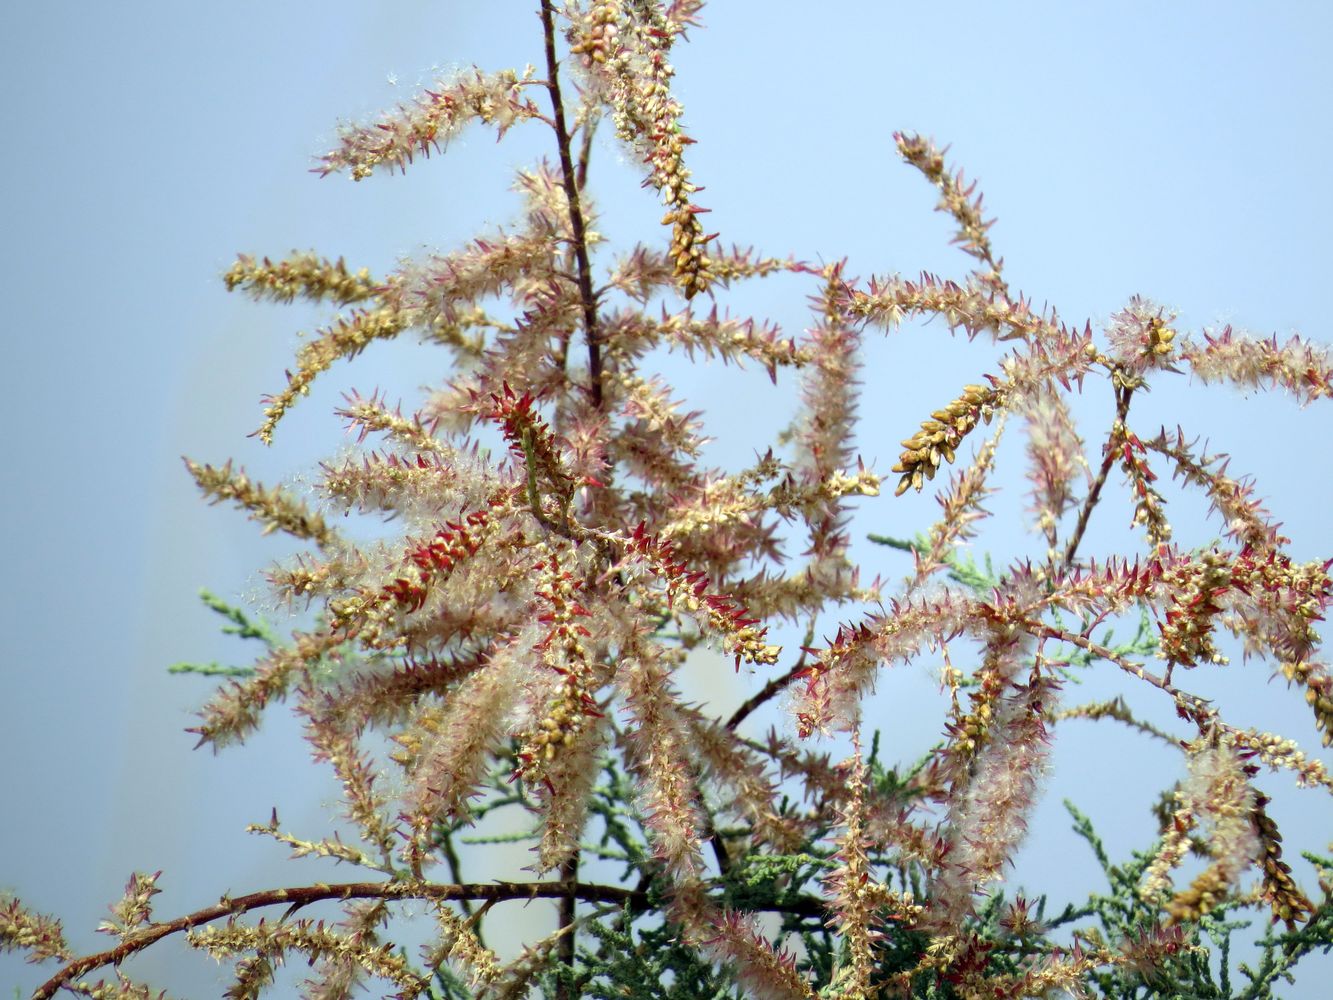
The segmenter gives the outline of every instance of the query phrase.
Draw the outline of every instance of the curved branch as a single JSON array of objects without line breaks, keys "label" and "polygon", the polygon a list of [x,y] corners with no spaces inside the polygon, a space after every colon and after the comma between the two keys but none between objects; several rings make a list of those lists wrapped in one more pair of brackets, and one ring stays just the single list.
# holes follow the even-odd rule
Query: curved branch
[{"label": "curved branch", "polygon": [[361,882],[334,884],[318,883],[306,886],[265,890],[237,897],[223,897],[219,903],[169,921],[152,924],[130,934],[118,946],[70,962],[33,993],[32,1000],[49,1000],[59,989],[96,968],[119,964],[127,958],[166,937],[223,918],[274,905],[287,905],[290,912],[313,903],[331,900],[367,899],[402,900],[409,899],[502,901],[506,900],[547,898],[568,899],[572,896],[590,902],[646,904],[647,894],[613,886],[560,882],[517,883],[512,882],[451,884],[411,882]]},{"label": "curved branch", "polygon": [[806,656],[804,650],[797,663],[784,673],[769,680],[760,691],[753,695],[737,708],[725,724],[726,729],[734,732],[741,723],[758,708],[781,692],[800,676],[806,668]]},{"label": "curved branch", "polygon": [[739,706],[725,724],[725,728],[734,732],[748,716],[791,684],[805,669],[809,649],[814,640],[815,620],[813,616],[801,646],[801,654],[795,664],[784,673],[769,680],[762,689]]}]

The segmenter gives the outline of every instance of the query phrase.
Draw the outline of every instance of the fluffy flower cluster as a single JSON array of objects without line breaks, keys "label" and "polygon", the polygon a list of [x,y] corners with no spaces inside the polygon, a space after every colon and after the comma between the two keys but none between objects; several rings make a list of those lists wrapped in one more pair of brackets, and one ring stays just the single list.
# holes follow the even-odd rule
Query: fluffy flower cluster
[{"label": "fluffy flower cluster", "polygon": [[683,160],[686,147],[693,142],[680,128],[683,109],[669,88],[675,71],[669,60],[671,45],[693,19],[693,4],[675,4],[665,10],[654,4],[633,4],[599,0],[571,27],[571,51],[581,55],[592,85],[610,105],[617,135],[642,157],[649,171],[645,184],[659,191],[667,210],[661,224],[673,227],[669,256],[680,291],[687,299],[710,287],[710,261],[705,245],[715,237],[705,234],[699,215],[704,211],[691,198],[697,189]]}]

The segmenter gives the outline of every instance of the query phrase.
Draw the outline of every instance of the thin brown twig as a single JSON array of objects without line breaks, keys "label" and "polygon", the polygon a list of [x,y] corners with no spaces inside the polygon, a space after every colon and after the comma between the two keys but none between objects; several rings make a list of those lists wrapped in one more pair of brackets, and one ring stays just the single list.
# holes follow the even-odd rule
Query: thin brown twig
[{"label": "thin brown twig", "polygon": [[770,700],[789,685],[804,671],[809,648],[814,639],[814,623],[813,618],[802,643],[801,655],[793,666],[783,674],[771,679],[756,693],[739,706],[725,724],[725,728],[730,731],[735,731],[740,724],[761,705]]},{"label": "thin brown twig", "polygon": [[588,345],[591,399],[595,409],[602,409],[602,362],[597,330],[596,300],[593,289],[590,263],[587,250],[585,225],[581,208],[578,176],[572,159],[570,138],[566,122],[558,76],[558,64],[555,45],[554,12],[551,0],[542,0],[541,9],[548,76],[547,84],[553,107],[553,124],[556,132],[563,184],[568,202],[575,257],[578,265],[578,286],[582,302],[585,336]]},{"label": "thin brown twig", "polygon": [[581,191],[585,188],[595,132],[596,118],[585,120],[582,128],[581,147],[576,171],[577,187]]},{"label": "thin brown twig", "polygon": [[1109,435],[1100,469],[1079,512],[1076,524],[1062,558],[1060,570],[1065,573],[1072,567],[1092,513],[1100,499],[1100,495],[1116,457],[1115,441],[1123,432],[1124,422],[1127,417],[1133,392],[1132,387],[1116,387],[1115,392],[1117,404],[1115,422]]},{"label": "thin brown twig", "polygon": [[[462,865],[453,841],[453,832],[446,832],[439,838],[438,843],[444,855],[451,877],[458,883],[462,883]],[[464,917],[471,918],[473,914],[472,904],[470,899],[465,898],[459,901]],[[474,924],[474,933],[480,942],[484,943],[480,916]]]},{"label": "thin brown twig", "polygon": [[[562,934],[557,945],[557,955],[559,963],[572,972],[574,968],[576,955],[574,930],[577,920],[578,882],[580,858],[580,851],[576,848],[560,867],[561,882],[569,888],[559,901],[558,927]],[[556,996],[575,1000],[563,983]]]},{"label": "thin brown twig", "polygon": [[511,882],[450,884],[404,881],[400,882],[361,882],[334,884],[318,883],[313,885],[265,890],[236,897],[224,897],[216,904],[166,922],[152,924],[131,933],[118,946],[71,961],[34,992],[32,1000],[48,1000],[61,988],[96,968],[119,964],[127,958],[166,937],[223,918],[274,905],[287,905],[289,913],[312,903],[330,900],[372,899],[395,900],[417,899],[498,901],[547,898],[568,899],[572,895],[589,902],[626,903],[646,903],[646,895],[615,886],[580,883],[552,882],[518,883]]},{"label": "thin brown twig", "polygon": [[1211,708],[1206,700],[1177,688],[1165,678],[1146,669],[1143,664],[1126,658],[1107,646],[1097,643],[1086,636],[1049,625],[1043,622],[1027,619],[1017,623],[1033,636],[1053,639],[1073,645],[1117,665],[1123,670],[1161,690],[1172,697],[1182,715],[1189,718],[1202,730],[1216,723],[1216,712]]},{"label": "thin brown twig", "polygon": [[[355,899],[460,901],[465,900],[484,902],[483,911],[498,902],[518,900],[549,899],[567,900],[573,898],[590,903],[604,903],[641,912],[649,907],[649,893],[643,889],[633,890],[611,885],[561,881],[522,883],[511,882],[451,884],[410,881],[388,882],[317,883],[312,885],[264,890],[236,897],[223,897],[218,903],[165,922],[151,924],[134,931],[115,947],[68,962],[32,994],[32,1000],[49,1000],[63,987],[75,983],[91,970],[120,963],[168,936],[222,919],[271,906],[286,905],[287,915],[314,903]],[[761,904],[754,908],[797,917],[820,918],[826,916],[825,901],[813,896],[803,895],[777,903]]]}]

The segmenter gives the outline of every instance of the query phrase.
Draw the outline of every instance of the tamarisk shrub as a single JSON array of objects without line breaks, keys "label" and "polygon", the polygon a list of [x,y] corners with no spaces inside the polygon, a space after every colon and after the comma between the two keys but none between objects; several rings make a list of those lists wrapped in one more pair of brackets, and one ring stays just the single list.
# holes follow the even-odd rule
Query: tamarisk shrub
[{"label": "tamarisk shrub", "polygon": [[[1327,878],[1316,891],[1294,880],[1259,776],[1283,769],[1316,793],[1333,791],[1326,768],[1285,737],[1236,725],[1189,687],[1190,671],[1223,665],[1228,642],[1268,664],[1307,705],[1326,745],[1333,736],[1333,685],[1316,630],[1331,596],[1327,562],[1299,562],[1249,484],[1184,432],[1136,426],[1133,400],[1186,376],[1319,400],[1333,392],[1327,351],[1309,342],[1180,330],[1171,311],[1135,297],[1103,328],[1067,324],[1010,287],[975,191],[926,137],[896,134],[897,152],[935,188],[973,268],[960,278],[851,277],[842,265],[763,256],[712,234],[673,83],[672,50],[696,24],[697,1],[541,4],[535,69],[461,72],[367,125],[347,128],[319,169],[360,179],[414,167],[469,125],[549,131],[552,154],[515,178],[526,208],[519,224],[378,276],[314,254],[237,259],[225,282],[262,300],[309,299],[342,310],[301,349],[256,433],[268,443],[320,373],[378,341],[413,333],[451,356],[440,384],[411,416],[382,395],[350,396],[339,412],[363,447],[320,467],[314,501],[256,483],[231,465],[186,464],[203,493],[311,546],[269,574],[279,598],[317,613],[286,640],[215,601],[264,651],[206,705],[194,733],[214,749],[246,739],[276,702],[293,706],[318,757],[336,772],[356,839],[306,839],[273,819],[252,828],[295,849],[363,869],[358,880],[265,888],[171,919],[152,914],[158,874],[135,873],[103,928],[116,942],[98,954],[74,955],[55,921],[8,899],[0,907],[0,942],[61,966],[34,996],[149,997],[119,963],[171,935],[234,967],[228,997],[258,997],[289,958],[309,961],[308,996],[344,997],[363,985],[398,996],[801,997],[1266,996],[1303,956],[1333,942]],[[1181,752],[1180,780],[1162,791],[1160,841],[1126,863],[1112,863],[1084,817],[1074,819],[1108,874],[1109,891],[1055,913],[998,885],[1022,841],[1061,719],[1116,719]],[[863,340],[923,316],[1002,346],[1001,362],[906,424],[888,483],[853,448]],[[722,472],[702,465],[706,424],[647,363],[656,351],[699,353],[798,381],[801,412],[749,466]],[[927,653],[942,662],[942,741],[922,759],[897,763],[862,706],[881,673]],[[1025,434],[1033,552],[992,573],[958,554],[983,518],[1003,433]],[[592,201],[592,136],[613,130],[663,207],[661,240],[614,251]],[[900,585],[867,579],[850,557],[849,505],[934,489],[940,517],[914,540],[882,539],[913,554],[911,574]],[[486,816],[524,816],[534,860],[506,882],[466,882],[461,841]],[[780,272],[808,282],[813,319],[800,338],[724,311],[730,289]],[[1083,669],[1121,672],[1126,687],[1150,687],[1179,717],[1172,733],[1137,718],[1121,698],[1060,708],[1061,687]],[[678,673],[698,646],[721,650],[754,688],[728,717],[692,702]],[[1081,551],[1111,478],[1127,482],[1139,545],[1108,559]],[[1198,550],[1173,545],[1165,492],[1172,481],[1210,503],[1219,540]],[[1244,984],[1208,960],[1250,908],[1272,924]],[[505,906],[551,899],[556,926],[506,961]],[[1105,384],[1115,404],[1108,426],[1084,439],[1070,397]],[[397,536],[357,542],[330,514],[392,517]],[[424,906],[437,930],[420,954],[399,947],[400,934]],[[755,734],[746,723],[770,701],[789,714],[786,728]],[[1109,623],[1140,620],[1130,643],[1106,638]]]}]

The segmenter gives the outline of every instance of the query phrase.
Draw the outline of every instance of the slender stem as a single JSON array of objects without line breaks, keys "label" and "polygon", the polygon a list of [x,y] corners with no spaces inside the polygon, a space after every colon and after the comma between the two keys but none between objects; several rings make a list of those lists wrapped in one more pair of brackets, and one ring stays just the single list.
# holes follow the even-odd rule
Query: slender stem
[{"label": "slender stem", "polygon": [[704,821],[702,832],[712,847],[720,874],[725,878],[731,868],[731,858],[724,839],[717,829],[714,813],[709,807],[703,793],[703,785],[697,768],[692,770],[692,780],[694,784],[698,805]]},{"label": "slender stem", "polygon": [[[561,177],[568,204],[574,254],[578,269],[577,280],[582,305],[584,333],[588,351],[591,401],[594,409],[601,410],[603,404],[602,361],[597,329],[596,298],[594,294],[580,194],[586,175],[589,137],[585,135],[585,143],[578,172],[574,165],[558,75],[553,6],[551,0],[542,0],[541,7],[548,84],[561,167]],[[562,880],[568,887],[567,893],[560,899],[559,926],[569,931],[559,939],[559,960],[570,972],[574,968],[576,952],[574,929],[577,911],[579,854],[576,850],[561,868]],[[563,1000],[568,990],[562,987],[558,995]]]},{"label": "slender stem", "polygon": [[[438,843],[449,867],[450,875],[456,883],[462,883],[462,865],[454,845],[452,832],[446,832],[439,838]],[[463,897],[459,903],[465,917],[471,918],[473,914],[472,900]],[[479,941],[484,945],[484,940],[480,918],[474,925],[474,933]]]},{"label": "slender stem", "polygon": [[[168,921],[150,924],[135,930],[115,947],[70,961],[32,994],[32,1000],[48,1000],[95,969],[118,964],[166,937],[218,920],[271,906],[286,905],[288,915],[305,906],[325,901],[358,899],[483,901],[487,906],[506,900],[559,899],[563,908],[574,900],[626,907],[641,912],[648,910],[649,898],[646,887],[634,890],[616,886],[562,879],[558,881],[526,883],[511,882],[450,884],[415,881],[378,881],[312,885],[264,890],[236,897],[223,897],[218,903]],[[778,903],[761,904],[753,909],[801,917],[824,917],[827,911],[823,900],[804,895]],[[565,933],[560,940],[572,939],[572,933]]]},{"label": "slender stem", "polygon": [[744,702],[724,724],[727,729],[733,731],[751,714],[759,707],[772,698],[792,682],[804,668],[804,657],[783,674],[770,679],[759,691]]},{"label": "slender stem", "polygon": [[580,181],[574,165],[558,76],[558,64],[556,55],[553,6],[551,0],[542,0],[541,11],[544,32],[547,69],[547,84],[553,107],[553,116],[561,165],[562,181],[568,202],[575,257],[578,267],[577,282],[582,302],[585,338],[588,346],[591,397],[594,409],[602,408],[602,362],[597,333],[596,299],[594,294],[586,240],[586,233],[579,192]]},{"label": "slender stem", "polygon": [[[554,12],[551,0],[542,0],[541,13],[544,34],[548,87],[553,109],[553,120],[561,166],[562,181],[568,203],[578,286],[582,303],[585,340],[587,344],[591,401],[595,410],[603,407],[602,360],[597,328],[597,297],[593,287],[580,192],[586,182],[591,146],[592,130],[586,123],[577,169],[574,165],[559,80],[554,27]],[[570,929],[559,941],[559,961],[571,971],[575,965],[576,945],[573,929],[576,921],[579,856],[577,850],[561,869],[562,879],[571,889],[561,900],[559,920],[561,927]]]},{"label": "slender stem", "polygon": [[582,126],[581,147],[576,171],[577,187],[581,191],[585,188],[595,129],[596,119],[587,119]]},{"label": "slender stem", "polygon": [[725,724],[726,729],[733,731],[751,714],[760,706],[771,699],[796,679],[806,667],[807,651],[814,639],[814,620],[813,618],[803,641],[801,655],[793,666],[783,674],[770,679],[759,692],[747,699],[732,715]]},{"label": "slender stem", "polygon": [[1116,441],[1123,432],[1124,422],[1127,417],[1133,389],[1129,387],[1117,387],[1115,391],[1117,403],[1115,420],[1106,445],[1100,469],[1079,512],[1076,524],[1061,561],[1060,572],[1066,572],[1072,567],[1089,522],[1092,511],[1096,506],[1116,456]]},{"label": "slender stem", "polygon": [[76,981],[91,970],[109,965],[118,965],[127,958],[166,937],[218,919],[273,905],[288,905],[288,913],[310,904],[328,900],[373,899],[396,900],[413,899],[493,901],[546,898],[569,899],[573,896],[592,902],[647,904],[644,894],[613,886],[560,882],[469,884],[447,884],[407,881],[324,884],[266,890],[237,897],[225,897],[217,904],[167,922],[151,924],[132,933],[116,947],[71,961],[34,992],[32,1000],[47,1000],[65,985]]},{"label": "slender stem", "polygon": [[[558,925],[561,931],[569,930],[560,937],[557,947],[558,960],[567,970],[573,971],[576,957],[574,928],[576,924],[579,881],[580,851],[576,848],[561,866],[560,873],[562,883],[568,887],[567,893],[560,898]],[[562,1000],[577,1000],[563,985],[556,994]]]},{"label": "slender stem", "polygon": [[1143,664],[1130,660],[1111,649],[1090,639],[1084,635],[1058,628],[1036,620],[1024,620],[1017,623],[1033,636],[1044,637],[1073,645],[1115,664],[1123,670],[1161,690],[1172,697],[1180,713],[1191,720],[1202,730],[1217,723],[1216,712],[1211,708],[1206,700],[1177,688],[1166,678],[1146,669]]}]

